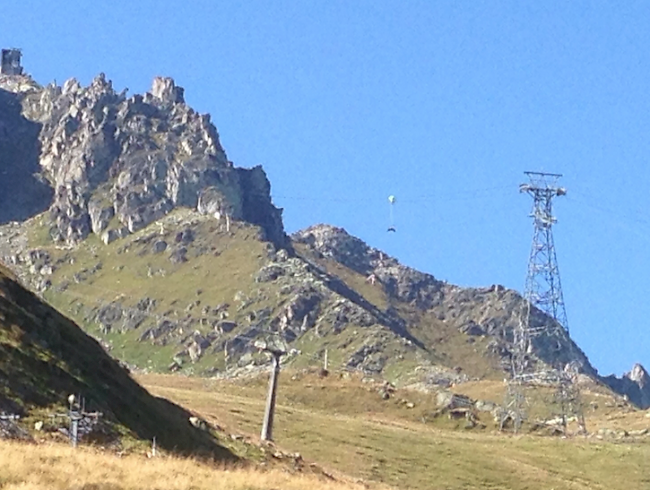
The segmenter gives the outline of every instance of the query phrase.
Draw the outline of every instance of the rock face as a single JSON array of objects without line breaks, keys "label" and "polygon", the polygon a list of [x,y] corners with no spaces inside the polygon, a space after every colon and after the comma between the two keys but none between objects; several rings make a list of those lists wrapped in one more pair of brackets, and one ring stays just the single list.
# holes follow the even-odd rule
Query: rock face
[{"label": "rock face", "polygon": [[296,242],[305,244],[322,256],[333,259],[345,266],[359,273],[367,276],[373,281],[379,281],[388,293],[400,300],[414,304],[425,309],[435,304],[440,298],[444,283],[435,279],[432,275],[423,273],[400,264],[396,259],[388,256],[377,249],[370,247],[361,240],[348,234],[344,229],[328,225],[321,224],[307,228],[292,235],[292,239]]},{"label": "rock face", "polygon": [[621,378],[611,375],[601,379],[616,392],[627,395],[630,401],[641,408],[645,409],[650,408],[650,376],[643,366],[637,362],[629,373],[625,373]]},{"label": "rock face", "polygon": [[[38,176],[41,170],[39,162],[40,147],[38,137],[41,129],[41,125],[24,117],[18,97],[13,93],[0,89],[0,223],[11,221],[21,221],[47,209],[52,202],[53,190],[46,181]],[[0,75],[0,88],[2,85],[2,79]]]},{"label": "rock face", "polygon": [[128,97],[125,92],[117,93],[104,75],[100,73],[88,87],[83,87],[73,78],[60,87],[53,84],[43,88],[25,76],[0,76],[0,170],[3,174],[2,182],[0,224],[13,220],[21,220],[49,208],[52,222],[50,232],[55,241],[76,243],[94,232],[106,243],[135,232],[180,206],[193,208],[221,219],[246,221],[261,226],[268,240],[281,247],[287,245],[280,210],[271,204],[270,185],[261,166],[250,169],[237,168],[228,160],[209,116],[198,114],[184,102],[183,90],[169,78],[155,78],[150,93]]},{"label": "rock face", "polygon": [[[131,252],[146,261],[136,275],[167,286],[160,289],[178,297],[153,297],[155,288],[141,290],[144,297],[88,305],[82,320],[96,323],[103,334],[137,331],[136,338],[153,346],[179,345],[172,366],[209,364],[209,356],[222,356],[226,366],[244,366],[255,362],[253,340],[270,331],[289,344],[306,337],[319,356],[332,344],[345,367],[378,375],[401,359],[423,368],[423,378],[445,386],[469,379],[462,366],[468,355],[488,359],[471,376],[483,376],[486,365],[500,376],[510,366],[514,328],[518,326],[525,301],[518,293],[498,285],[481,288],[461,288],[406,266],[337,227],[319,224],[298,232],[289,239],[284,232],[280,210],[271,203],[269,182],[262,168],[238,169],[227,158],[209,116],[197,113],[184,102],[184,91],[169,78],[156,78],[149,94],[130,96],[116,92],[103,74],[85,88],[72,78],[63,85],[42,87],[25,75],[0,76],[0,226],[0,258],[12,266],[39,293],[73,294],[77,286],[112,269],[111,280],[135,262]],[[531,308],[531,326],[542,334],[534,336],[529,361],[562,369],[577,367],[580,373],[596,379],[598,373],[562,327],[540,311]],[[650,406],[650,381],[640,365],[622,379],[611,377],[603,380],[641,406]],[[214,298],[220,306],[205,305],[202,288],[189,292],[175,283],[174,273],[194,279],[205,273],[203,287],[217,277],[224,287],[213,293],[230,295]],[[42,245],[30,250],[31,222],[25,219],[49,209],[45,224],[53,241],[77,247]],[[92,242],[83,240],[93,233],[105,244],[124,239],[116,248],[117,262],[102,264]],[[249,272],[236,278],[225,259],[213,265],[226,256]],[[258,239],[269,242],[263,248],[247,247]],[[156,312],[155,301],[169,306]],[[155,220],[160,228],[143,230]],[[346,271],[340,278],[331,268]]]},{"label": "rock face", "polygon": [[[469,336],[487,336],[493,339],[489,345],[491,352],[501,358],[505,369],[510,363],[510,352],[514,329],[520,320],[519,315],[525,300],[516,292],[497,285],[484,288],[463,288],[440,281],[430,275],[400,264],[397,260],[376,249],[370,247],[361,240],[348,234],[344,229],[326,225],[316,225],[291,235],[294,242],[305,245],[319,256],[332,259],[349,268],[366,276],[370,282],[383,288],[386,294],[398,301],[408,303],[419,311],[434,312],[438,319],[458,329]],[[570,364],[586,374],[596,376],[596,372],[585,355],[571,339],[565,330],[542,312],[534,308],[531,311],[531,327],[545,332],[532,339],[534,357],[531,362],[538,360],[548,365],[562,369]]]}]

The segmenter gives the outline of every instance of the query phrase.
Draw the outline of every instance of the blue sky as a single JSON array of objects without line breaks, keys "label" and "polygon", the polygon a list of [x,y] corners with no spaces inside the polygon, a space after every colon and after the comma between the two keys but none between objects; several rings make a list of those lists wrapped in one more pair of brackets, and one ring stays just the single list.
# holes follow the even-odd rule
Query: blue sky
[{"label": "blue sky", "polygon": [[[119,91],[127,86],[131,93],[147,91],[155,75],[171,75],[186,91],[186,100],[199,111],[211,113],[229,157],[237,166],[263,165],[269,174],[275,203],[282,207],[289,232],[320,222],[335,224],[398,257],[402,262],[454,283],[471,287],[499,283],[522,291],[532,234],[530,198],[517,192],[526,169],[562,173],[568,196],[557,199],[555,237],[571,333],[602,374],[621,373],[639,361],[650,367],[649,287],[650,269],[646,251],[650,242],[649,202],[650,108],[650,3],[637,1],[382,1],[378,0],[248,1],[67,1],[63,3],[34,0],[4,4],[0,24],[0,45],[23,47],[25,69],[42,83],[76,77],[84,84],[103,71]],[[395,195],[395,234],[387,234],[390,195]]]}]

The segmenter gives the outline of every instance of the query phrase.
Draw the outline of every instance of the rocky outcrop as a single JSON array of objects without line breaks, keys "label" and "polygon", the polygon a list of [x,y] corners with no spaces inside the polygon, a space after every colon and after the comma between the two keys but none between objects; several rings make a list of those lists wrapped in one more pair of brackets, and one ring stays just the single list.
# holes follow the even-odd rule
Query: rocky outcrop
[{"label": "rocky outcrop", "polygon": [[[231,227],[231,221],[257,224],[262,231],[241,233],[273,242],[258,254],[260,268],[251,275],[250,291],[236,293],[232,310],[201,305],[197,298],[152,317],[149,306],[131,308],[125,303],[99,304],[86,319],[97,323],[104,334],[138,330],[137,339],[157,345],[183,344],[183,355],[194,362],[216,352],[222,353],[230,365],[241,364],[243,356],[253,357],[252,340],[271,329],[290,344],[306,333],[316,342],[326,336],[338,336],[348,328],[352,333],[342,365],[378,374],[395,359],[389,344],[400,352],[418,349],[419,359],[444,359],[437,328],[457,333],[466,345],[482,347],[476,354],[489,356],[491,365],[509,368],[514,330],[519,325],[524,300],[518,293],[498,285],[482,288],[461,288],[406,266],[337,227],[320,224],[295,233],[290,242],[284,233],[281,210],[271,204],[269,180],[261,167],[237,168],[228,160],[208,115],[198,114],[185,103],[184,91],[169,78],[156,78],[149,94],[127,96],[126,91],[116,92],[104,75],[97,76],[87,88],[72,79],[61,86],[41,87],[26,76],[0,77],[0,224],[14,220],[22,221],[49,208],[49,232],[54,241],[75,244],[93,233],[105,244],[124,238],[157,220],[161,229],[142,231],[119,248],[117,254],[127,254],[129,247],[138,248],[137,256],[158,255],[142,274],[150,279],[187,268],[201,269],[194,259],[210,254],[217,257],[228,249],[225,243],[247,225]],[[24,272],[36,291],[64,291],[70,285],[88,281],[99,269],[78,268],[61,283],[52,284],[73,255],[51,259],[43,250],[28,250],[14,223],[0,228],[0,256]],[[560,325],[533,307],[530,319],[534,335],[529,361],[564,369],[569,365],[594,378],[598,373]],[[622,378],[606,377],[605,382],[640,406],[650,406],[650,385],[646,371],[639,366]],[[368,293],[359,283],[330,272],[329,259],[364,277],[369,286],[379,289]],[[198,325],[204,330],[187,337]]]},{"label": "rocky outcrop", "polygon": [[262,226],[265,233],[265,239],[281,247],[286,247],[290,244],[284,232],[282,217],[282,211],[274,206],[270,205],[270,183],[264,171],[260,165],[249,169],[240,168],[236,169],[238,173],[242,199],[242,211],[241,218],[246,221]]},{"label": "rocky outcrop", "polygon": [[650,408],[650,375],[642,365],[637,363],[635,364],[630,372],[626,373],[620,378],[613,375],[602,377],[602,381],[615,391],[622,394],[626,395],[630,401],[639,407],[645,409]]},{"label": "rocky outcrop", "polygon": [[270,185],[262,168],[235,168],[228,159],[220,143],[218,134],[208,115],[198,114],[184,102],[184,91],[170,78],[155,78],[150,94],[127,96],[126,91],[116,92],[104,75],[100,73],[88,87],[83,87],[73,78],[60,87],[54,84],[42,88],[27,77],[0,77],[0,130],[0,170],[12,178],[1,179],[8,191],[0,193],[1,199],[11,196],[11,185],[21,188],[22,201],[15,205],[3,207],[0,223],[15,219],[24,219],[49,207],[52,224],[51,236],[55,240],[74,244],[94,232],[106,243],[135,232],[180,206],[193,208],[217,218],[246,221],[261,226],[268,240],[281,247],[287,245],[280,210],[271,203]]},{"label": "rocky outcrop", "polygon": [[[418,310],[434,313],[438,319],[456,327],[468,336],[488,336],[494,338],[488,347],[490,353],[500,358],[504,369],[509,369],[514,329],[518,326],[525,300],[515,291],[496,285],[485,288],[464,288],[439,281],[433,276],[400,264],[397,259],[369,246],[361,240],[348,234],[344,229],[328,225],[316,225],[291,235],[294,242],[306,246],[316,257],[331,259],[367,277],[369,283],[382,287],[386,294],[398,301],[409,303]],[[532,330],[539,333],[534,335],[530,363],[541,362],[562,370],[569,364],[584,373],[593,376],[598,375],[586,356],[571,339],[563,328],[542,312],[532,307],[530,319]]]},{"label": "rocky outcrop", "polygon": [[[522,320],[522,312],[526,311],[524,298],[517,292],[498,285],[481,288],[464,288],[453,285],[445,284],[441,290],[439,302],[432,306],[431,311],[435,312],[438,318],[454,326],[469,336],[488,336],[494,338],[488,347],[493,354],[501,358],[504,368],[509,367],[514,331]],[[530,307],[530,321],[532,349],[530,359],[531,364],[540,361],[555,368],[564,369],[569,365],[590,376],[597,376],[597,372],[584,353],[573,341],[566,330],[559,324],[535,307]]]},{"label": "rocky outcrop", "polygon": [[394,258],[390,257],[379,250],[368,246],[365,242],[347,233],[344,229],[328,225],[320,224],[300,231],[292,235],[293,242],[307,245],[312,251],[322,257],[330,258],[355,271],[368,277],[373,283],[378,281],[388,294],[402,301],[410,303],[424,309],[429,308],[439,300],[441,291],[444,283],[435,279],[433,276],[402,265]]}]

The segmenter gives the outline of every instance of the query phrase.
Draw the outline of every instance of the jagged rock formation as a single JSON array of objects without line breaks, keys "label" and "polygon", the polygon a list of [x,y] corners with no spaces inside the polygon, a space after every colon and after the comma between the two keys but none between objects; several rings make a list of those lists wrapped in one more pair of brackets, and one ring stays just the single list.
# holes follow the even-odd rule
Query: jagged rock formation
[{"label": "jagged rock formation", "polygon": [[[284,232],[280,210],[271,203],[269,182],[262,168],[236,169],[226,156],[209,116],[198,114],[184,103],[184,91],[168,78],[156,78],[149,94],[130,96],[116,92],[103,74],[85,88],[72,78],[62,86],[40,86],[27,76],[0,76],[0,176],[0,233],[0,256],[37,292],[71,307],[69,313],[91,328],[98,327],[98,336],[134,332],[139,345],[154,348],[175,346],[164,368],[205,373],[265,363],[255,356],[254,340],[273,331],[292,347],[288,360],[300,361],[302,347],[320,357],[328,346],[336,349],[342,367],[378,374],[400,363],[419,366],[422,377],[432,384],[450,384],[481,376],[501,378],[510,365],[513,330],[521,320],[524,299],[516,292],[497,285],[481,288],[461,288],[406,266],[337,227],[321,224],[298,232],[289,239]],[[569,364],[596,380],[597,371],[560,326],[534,307],[531,312],[531,325],[545,333],[534,338],[528,362],[563,369]],[[637,404],[648,403],[648,382],[638,372],[621,380],[605,379]],[[103,278],[115,300],[92,300],[93,290],[84,289],[91,281]],[[83,239],[95,233],[104,244],[104,252]],[[49,212],[35,224],[26,219],[49,208]],[[114,294],[132,284],[131,298]],[[36,247],[32,244],[35,234],[42,238]],[[45,228],[51,242],[41,237]],[[205,281],[196,288],[198,275]]]},{"label": "jagged rock formation", "polygon": [[650,408],[650,375],[643,366],[637,363],[635,364],[630,372],[626,373],[620,378],[613,375],[603,377],[603,381],[615,391],[627,395],[630,401],[641,408]]},{"label": "jagged rock formation", "polygon": [[306,244],[313,250],[324,257],[330,258],[355,271],[379,281],[387,292],[401,301],[407,302],[426,309],[439,302],[444,283],[435,279],[432,275],[423,273],[402,265],[395,259],[386,255],[382,252],[367,245],[359,239],[348,234],[345,230],[329,225],[316,225],[296,233],[291,237],[295,242]]},{"label": "jagged rock formation", "polygon": [[[350,235],[343,229],[328,225],[317,225],[295,233],[291,238],[297,243],[305,244],[320,256],[330,258],[364,275],[380,285],[388,295],[397,301],[406,302],[419,310],[433,312],[438,319],[456,327],[461,332],[471,336],[488,336],[493,339],[489,347],[492,353],[502,358],[504,367],[509,366],[510,350],[514,328],[520,320],[519,315],[524,299],[516,292],[497,285],[486,288],[463,288],[440,281],[431,275],[407,267],[380,251],[370,247],[359,239]],[[565,331],[539,310],[533,308],[531,315],[531,327],[540,329],[545,326],[548,333],[533,338],[534,354],[533,363],[537,359],[549,365],[562,368],[571,362],[586,374],[595,376],[596,372],[584,354],[573,342]]]},{"label": "jagged rock formation", "polygon": [[[0,112],[0,149],[5,149],[0,171],[15,178],[2,180],[2,197],[11,204],[21,195],[24,202],[17,202],[0,211],[0,223],[24,218],[49,207],[52,222],[51,235],[55,241],[76,243],[94,232],[106,243],[135,232],[180,206],[193,208],[220,218],[247,221],[258,225],[265,231],[266,239],[281,247],[286,244],[280,210],[271,204],[270,185],[262,168],[236,168],[228,160],[208,115],[198,114],[184,102],[183,91],[171,78],[156,78],[150,93],[128,97],[125,92],[116,92],[102,73],[86,88],[73,79],[60,86],[41,87],[29,78],[21,76],[1,76],[0,81]],[[21,193],[15,192],[17,180],[29,182],[25,175],[39,174],[30,189],[21,183]]]}]

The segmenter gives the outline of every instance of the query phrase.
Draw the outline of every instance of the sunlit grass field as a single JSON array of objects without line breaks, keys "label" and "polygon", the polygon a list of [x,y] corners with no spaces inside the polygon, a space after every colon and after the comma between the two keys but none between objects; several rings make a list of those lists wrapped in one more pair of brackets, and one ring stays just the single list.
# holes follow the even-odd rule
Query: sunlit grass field
[{"label": "sunlit grass field", "polygon": [[[274,434],[277,446],[288,452],[299,452],[308,461],[315,461],[329,469],[371,482],[379,482],[399,488],[438,489],[602,489],[613,490],[650,489],[650,443],[647,439],[608,441],[595,438],[561,438],[528,434],[516,436],[498,433],[493,427],[468,430],[444,417],[433,423],[420,422],[417,410],[431,401],[413,394],[416,406],[409,410],[398,400],[383,402],[374,391],[357,380],[321,379],[315,376],[292,380],[290,373],[281,378]],[[199,413],[208,420],[254,441],[258,436],[264,409],[265,378],[258,378],[245,382],[205,380],[170,376],[148,375],[137,378],[154,393],[164,396]],[[609,420],[635,427],[650,426],[650,419],[638,410],[616,418],[613,413],[587,418],[595,431]],[[407,396],[403,390],[396,398]]]},{"label": "sunlit grass field", "polygon": [[[284,457],[228,465],[172,456],[167,452],[150,459],[142,451],[123,455],[96,447],[82,446],[75,450],[60,444],[30,444],[0,441],[0,489],[82,489],[86,490],[185,489],[240,489],[244,490],[401,488],[406,489],[556,489],[650,490],[650,442],[646,438],[611,440],[592,438],[561,438],[528,434],[522,435],[500,434],[491,426],[467,429],[457,422],[444,417],[422,422],[420,415],[432,401],[425,395],[398,390],[391,401],[381,400],[374,386],[358,379],[282,373],[274,434],[275,444],[266,453],[284,453]],[[257,445],[264,406],[266,380],[262,377],[233,381],[158,375],[141,375],[137,378],[154,394],[167,397],[191,410],[219,428],[220,433]],[[612,412],[587,418],[594,430],[606,423],[639,428],[650,423],[644,412],[630,411],[624,414]],[[304,461],[301,471],[297,471],[286,454],[298,452]],[[403,403],[404,397],[414,400],[411,409]]]}]

